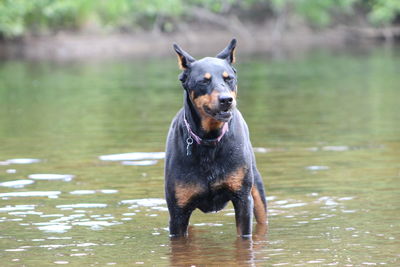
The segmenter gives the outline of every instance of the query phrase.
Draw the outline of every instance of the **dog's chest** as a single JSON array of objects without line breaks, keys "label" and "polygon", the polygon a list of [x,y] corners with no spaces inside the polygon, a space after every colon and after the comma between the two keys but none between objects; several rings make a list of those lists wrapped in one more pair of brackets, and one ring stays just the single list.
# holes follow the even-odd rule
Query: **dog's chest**
[{"label": "dog's chest", "polygon": [[204,180],[204,178],[209,182],[207,183],[212,183],[224,177],[234,166],[238,164],[236,159],[230,155],[226,149],[205,147],[197,147],[196,156],[194,167],[196,171]]},{"label": "dog's chest", "polygon": [[249,168],[247,163],[236,155],[229,153],[223,152],[224,156],[218,155],[219,151],[213,151],[210,153],[207,151],[199,157],[196,164],[193,165],[193,169],[201,183],[211,192],[227,189],[231,191],[236,191],[240,189],[242,185]]},{"label": "dog's chest", "polygon": [[231,194],[237,192],[241,190],[244,184],[246,178],[246,174],[248,169],[245,167],[238,167],[233,169],[227,170],[220,172],[215,171],[210,171],[208,174],[207,180],[203,182],[204,188],[203,186],[204,191],[200,193],[197,204],[197,207],[204,212],[218,211],[225,207],[227,201],[229,201]]},{"label": "dog's chest", "polygon": [[221,154],[216,151],[217,150],[209,149],[208,149],[200,147],[198,150],[197,157],[197,165],[199,169],[199,171],[203,173],[208,176],[210,176],[206,178],[210,179],[214,178],[223,170],[224,166],[219,162],[218,158],[218,154]]}]

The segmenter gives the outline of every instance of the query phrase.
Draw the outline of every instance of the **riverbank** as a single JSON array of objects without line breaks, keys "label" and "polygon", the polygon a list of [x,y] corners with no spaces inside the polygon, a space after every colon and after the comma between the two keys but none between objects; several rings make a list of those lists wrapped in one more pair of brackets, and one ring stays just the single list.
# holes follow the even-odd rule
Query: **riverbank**
[{"label": "riverbank", "polygon": [[164,56],[172,53],[171,45],[175,42],[184,47],[190,47],[190,51],[194,54],[216,53],[215,49],[222,47],[233,37],[238,38],[241,53],[249,52],[254,53],[258,52],[275,54],[286,53],[296,53],[320,47],[340,48],[344,47],[374,44],[381,42],[394,41],[400,34],[400,28],[382,29],[339,27],[322,30],[314,30],[307,27],[297,27],[293,29],[284,31],[277,31],[275,27],[263,26],[227,29],[219,29],[211,30],[204,28],[193,30],[186,30],[173,33],[145,32],[127,34],[119,33],[108,34],[100,33],[87,33],[59,32],[53,35],[24,37],[18,40],[0,42],[0,59],[7,59],[23,58],[29,60],[49,60],[62,61],[96,59],[159,56]]}]

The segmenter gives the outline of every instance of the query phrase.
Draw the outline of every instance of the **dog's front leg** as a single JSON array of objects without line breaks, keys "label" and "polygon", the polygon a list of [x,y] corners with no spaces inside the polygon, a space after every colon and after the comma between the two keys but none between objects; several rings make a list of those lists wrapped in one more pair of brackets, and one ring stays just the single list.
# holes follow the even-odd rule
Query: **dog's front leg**
[{"label": "dog's front leg", "polygon": [[235,212],[236,224],[238,236],[239,235],[243,237],[247,237],[251,236],[252,232],[252,220],[253,200],[250,194],[247,193],[246,195],[240,195],[233,198],[232,201],[234,206]]},{"label": "dog's front leg", "polygon": [[187,236],[187,232],[189,221],[192,211],[190,210],[185,210],[180,208],[174,207],[169,207],[170,217],[169,225],[170,235],[172,237],[176,237]]}]

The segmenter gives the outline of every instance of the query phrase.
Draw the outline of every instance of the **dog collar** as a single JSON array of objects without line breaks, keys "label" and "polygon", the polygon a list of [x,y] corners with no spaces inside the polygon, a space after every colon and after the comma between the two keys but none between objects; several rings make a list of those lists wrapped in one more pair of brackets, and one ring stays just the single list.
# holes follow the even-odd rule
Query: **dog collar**
[{"label": "dog collar", "polygon": [[187,154],[190,155],[190,147],[193,143],[193,139],[195,140],[197,144],[201,144],[210,146],[211,145],[216,145],[223,137],[229,130],[228,126],[228,122],[226,122],[222,128],[222,130],[221,134],[217,138],[211,139],[203,139],[194,133],[191,128],[187,120],[186,121],[186,117],[185,112],[183,117],[186,128],[189,134],[189,136],[186,141],[187,145]]}]

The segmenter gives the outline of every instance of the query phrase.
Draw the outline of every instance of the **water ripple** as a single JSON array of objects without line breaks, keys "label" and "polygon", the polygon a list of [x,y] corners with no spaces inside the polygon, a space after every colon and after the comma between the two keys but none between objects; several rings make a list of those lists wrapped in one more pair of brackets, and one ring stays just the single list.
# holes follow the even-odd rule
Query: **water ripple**
[{"label": "water ripple", "polygon": [[73,190],[75,191],[71,191],[70,194],[77,195],[85,195],[90,194],[94,194],[97,192],[94,190]]},{"label": "water ripple", "polygon": [[17,188],[21,188],[27,185],[34,183],[35,182],[31,180],[27,180],[24,179],[20,180],[8,181],[0,183],[0,186],[6,187]]},{"label": "water ripple", "polygon": [[32,174],[28,176],[28,178],[36,180],[57,180],[70,181],[76,176],[69,174]]},{"label": "water ripple", "polygon": [[18,211],[21,210],[34,210],[36,206],[37,205],[17,205],[13,206],[6,206],[2,208],[0,208],[0,212]]},{"label": "water ripple", "polygon": [[159,162],[156,160],[141,160],[139,161],[122,161],[121,163],[122,165],[133,166],[149,166],[157,164]]},{"label": "water ripple", "polygon": [[140,199],[124,200],[120,201],[120,204],[135,204],[138,206],[150,207],[162,205],[166,204],[166,203],[165,199],[157,198],[147,198],[145,199]]},{"label": "water ripple", "polygon": [[43,226],[39,226],[38,229],[45,232],[60,233],[64,233],[72,228],[72,226],[66,224],[62,224],[58,223],[56,224],[52,224]]},{"label": "water ripple", "polygon": [[51,198],[56,198],[62,192],[58,191],[28,191],[24,192],[14,192],[0,193],[0,197],[43,197],[43,196]]},{"label": "water ripple", "polygon": [[105,161],[129,161],[148,160],[154,160],[161,159],[165,158],[165,152],[132,152],[132,153],[112,154],[99,156],[99,159]]},{"label": "water ripple", "polygon": [[14,159],[9,159],[5,161],[6,163],[11,164],[29,164],[41,162],[41,160],[40,159],[26,158],[18,158]]},{"label": "water ripple", "polygon": [[83,208],[103,208],[107,207],[107,204],[97,203],[80,203],[78,204],[74,204],[58,205],[55,207],[62,209],[66,209]]},{"label": "water ripple", "polygon": [[315,165],[313,166],[307,166],[306,169],[308,170],[315,171],[326,170],[331,169],[327,166],[319,166]]}]

